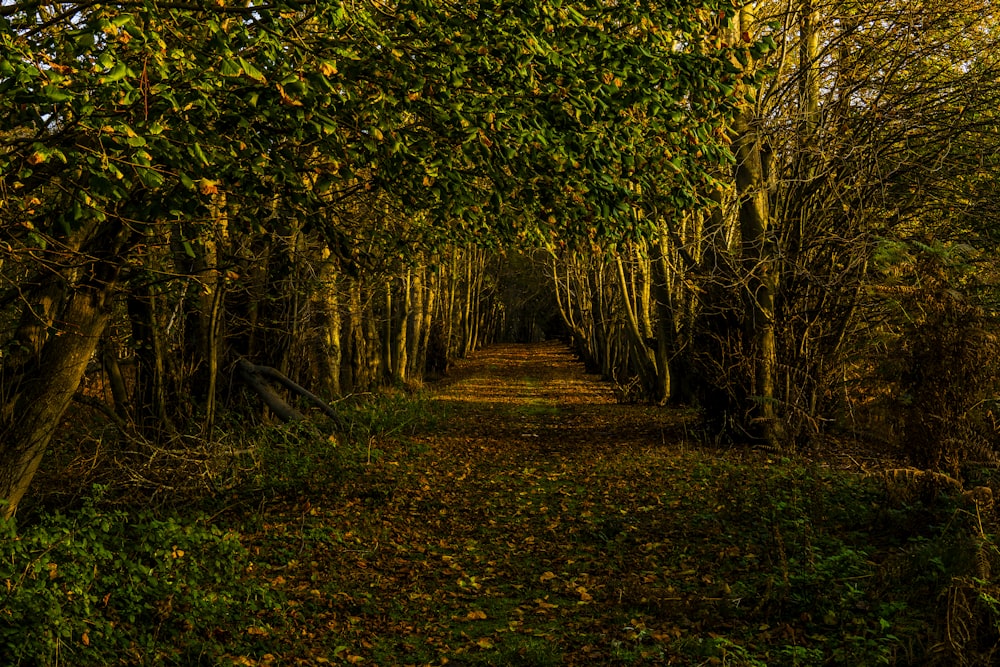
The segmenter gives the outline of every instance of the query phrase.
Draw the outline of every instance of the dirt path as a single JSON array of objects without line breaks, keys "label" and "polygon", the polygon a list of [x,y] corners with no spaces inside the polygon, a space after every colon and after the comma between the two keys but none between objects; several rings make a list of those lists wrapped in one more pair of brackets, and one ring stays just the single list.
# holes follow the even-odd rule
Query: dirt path
[{"label": "dirt path", "polygon": [[[445,405],[452,416],[449,426],[429,440],[437,445],[474,446],[481,450],[494,451],[506,461],[511,457],[523,457],[545,464],[559,464],[553,455],[589,457],[624,447],[643,447],[683,436],[683,425],[676,414],[644,406],[625,406],[617,403],[611,385],[595,375],[585,373],[583,366],[565,345],[557,342],[539,344],[495,346],[458,363],[447,382],[436,388],[435,400]],[[449,438],[447,442],[439,441],[440,435]]]},{"label": "dirt path", "polygon": [[659,558],[649,547],[672,531],[662,510],[672,500],[662,485],[668,468],[685,468],[672,454],[684,433],[676,414],[648,407],[616,405],[610,386],[587,373],[563,345],[548,343],[528,346],[496,346],[457,364],[446,381],[433,389],[432,410],[444,414],[429,431],[393,442],[377,442],[379,456],[345,481],[337,498],[314,494],[289,513],[302,515],[267,526],[269,538],[259,551],[274,561],[263,575],[299,604],[292,615],[301,631],[286,656],[295,664],[312,664],[327,659],[378,665],[469,664],[524,665],[634,663],[665,656],[660,643],[672,639],[671,629],[656,629],[644,619],[652,602],[644,591],[661,578]]}]

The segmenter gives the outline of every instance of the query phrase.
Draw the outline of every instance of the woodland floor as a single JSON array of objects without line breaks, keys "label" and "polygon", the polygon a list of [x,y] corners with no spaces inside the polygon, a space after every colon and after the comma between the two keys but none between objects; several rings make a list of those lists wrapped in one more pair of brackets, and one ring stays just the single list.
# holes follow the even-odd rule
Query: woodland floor
[{"label": "woodland floor", "polygon": [[[281,624],[250,629],[269,652],[258,664],[404,664],[581,665],[634,664],[817,665],[907,664],[923,651],[929,626],[904,598],[889,599],[879,566],[907,544],[907,532],[873,509],[881,503],[879,485],[828,466],[704,449],[689,434],[689,413],[617,403],[610,385],[587,373],[562,344],[546,344],[490,347],[455,365],[446,381],[430,388],[430,410],[438,416],[414,432],[372,441],[365,461],[331,481],[318,477],[311,487],[259,506],[257,531],[244,537],[256,560],[254,575],[288,599]],[[919,581],[903,564],[900,575]]]}]

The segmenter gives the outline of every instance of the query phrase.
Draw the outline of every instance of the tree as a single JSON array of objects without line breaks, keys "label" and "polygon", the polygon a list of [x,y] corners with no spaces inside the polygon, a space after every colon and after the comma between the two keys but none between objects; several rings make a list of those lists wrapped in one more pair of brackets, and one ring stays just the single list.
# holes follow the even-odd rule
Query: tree
[{"label": "tree", "polygon": [[[492,312],[478,296],[492,284],[484,277],[482,248],[514,243],[550,248],[637,240],[656,226],[633,212],[649,208],[646,192],[667,191],[679,202],[691,200],[708,164],[724,161],[728,153],[712,139],[734,103],[717,81],[736,72],[725,51],[701,40],[704,23],[730,11],[724,3],[616,3],[613,12],[603,3],[484,2],[459,8],[444,3],[408,0],[392,6],[282,0],[242,5],[168,4],[136,0],[113,4],[29,2],[0,5],[0,116],[7,131],[0,138],[4,272],[12,287],[6,303],[5,357],[0,431],[10,467],[0,472],[0,494],[12,514],[109,318],[127,307],[138,372],[130,408],[135,422],[184,429],[196,422],[208,433],[219,409],[219,373],[235,361],[235,348],[270,354],[308,349],[310,311],[321,303],[300,289],[343,280],[351,387],[366,387],[374,380],[379,356],[374,317],[391,326],[397,349],[386,370],[405,377],[419,318],[413,277],[421,258],[462,249],[464,300],[461,352],[492,336]],[[43,422],[25,417],[24,405],[43,393],[54,401]],[[409,287],[387,309],[385,285],[409,273]],[[273,285],[292,286],[273,299],[266,291]],[[168,351],[178,344],[185,350],[180,364]]]}]

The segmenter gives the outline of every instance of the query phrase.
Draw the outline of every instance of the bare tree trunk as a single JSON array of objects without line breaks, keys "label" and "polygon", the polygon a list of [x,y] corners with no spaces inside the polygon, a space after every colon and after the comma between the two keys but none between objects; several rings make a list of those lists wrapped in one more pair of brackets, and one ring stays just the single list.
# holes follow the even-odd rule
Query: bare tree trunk
[{"label": "bare tree trunk", "polygon": [[392,278],[387,278],[384,282],[385,295],[384,300],[384,306],[385,310],[381,335],[381,352],[383,371],[382,382],[388,382],[392,380],[393,374],[394,362],[393,355],[394,351],[393,338],[393,310],[394,302],[392,292]]},{"label": "bare tree trunk", "polygon": [[473,346],[473,320],[474,276],[471,250],[467,250],[462,253],[465,261],[465,285],[464,296],[461,306],[461,329],[462,335],[460,351],[460,356],[464,358],[469,354]]},{"label": "bare tree trunk", "polygon": [[[734,148],[736,159],[735,181],[739,200],[739,220],[742,243],[741,260],[744,285],[744,302],[746,325],[744,352],[749,354],[753,370],[753,405],[749,427],[751,432],[771,444],[779,444],[775,405],[775,379],[777,364],[774,300],[778,277],[777,264],[772,245],[767,238],[770,218],[767,185],[758,130],[752,124],[752,112],[747,108],[736,117],[733,128],[735,133]],[[741,33],[751,30],[754,19],[751,9],[745,6],[740,13]]]},{"label": "bare tree trunk", "polygon": [[225,195],[215,194],[210,209],[213,225],[195,244],[189,244],[184,251],[194,250],[195,256],[181,261],[196,289],[186,316],[185,329],[185,348],[187,359],[187,370],[190,374],[187,390],[202,401],[204,416],[203,429],[210,430],[215,423],[217,387],[221,349],[222,308],[225,279],[221,272],[220,261],[221,249],[228,241],[228,224]]},{"label": "bare tree trunk", "polygon": [[367,376],[369,347],[365,334],[362,295],[362,286],[360,277],[350,277],[349,283],[348,322],[347,326],[350,361],[350,380],[347,384],[348,390],[352,392],[368,391],[372,379]]},{"label": "bare tree trunk", "polygon": [[156,430],[164,428],[174,430],[167,412],[166,384],[168,368],[163,337],[163,328],[159,320],[158,310],[163,299],[145,284],[131,288],[127,297],[126,306],[132,329],[132,336],[136,360],[135,377],[131,403],[134,412],[133,419],[142,429]]},{"label": "bare tree trunk", "polygon": [[415,268],[412,274],[411,285],[411,314],[409,318],[409,323],[407,337],[409,347],[407,355],[408,360],[407,377],[419,379],[422,375],[422,369],[420,363],[425,336],[425,300],[426,294],[423,277],[426,269],[422,263]]},{"label": "bare tree trunk", "polygon": [[118,351],[109,327],[105,332],[100,343],[98,351],[107,381],[111,392],[114,414],[123,421],[127,420],[130,414],[128,393],[119,361]]},{"label": "bare tree trunk", "polygon": [[575,311],[573,292],[570,286],[570,275],[571,271],[570,260],[564,262],[566,266],[566,281],[562,280],[558,272],[558,260],[553,260],[551,266],[552,285],[555,292],[557,306],[564,324],[572,337],[575,349],[584,359],[585,363],[590,366],[594,366],[594,361],[592,349],[592,342],[583,327],[578,323]]},{"label": "bare tree trunk", "polygon": [[652,276],[652,290],[656,313],[655,337],[657,344],[655,357],[656,361],[657,379],[655,389],[655,396],[662,404],[672,398],[673,391],[671,361],[676,345],[676,323],[672,297],[669,287],[669,279],[670,273],[667,256],[667,237],[662,233],[660,239],[653,241],[651,245],[650,260]]},{"label": "bare tree trunk", "polygon": [[403,383],[407,378],[407,371],[409,364],[409,353],[408,340],[411,317],[412,302],[411,279],[411,269],[407,269],[406,274],[399,279],[400,285],[401,302],[398,308],[398,315],[390,318],[390,329],[392,333],[393,363],[391,370],[391,378],[394,382]]},{"label": "bare tree trunk", "polygon": [[[423,291],[421,334],[417,350],[417,359],[415,363],[415,371],[422,379],[428,370],[428,351],[430,346],[431,332],[434,325],[434,313],[437,303],[437,294],[440,281],[440,273],[429,275],[425,280],[425,287]],[[424,270],[426,274],[426,266]]]},{"label": "bare tree trunk", "polygon": [[[647,343],[647,338],[644,334],[640,317],[636,312],[636,306],[642,303],[641,299],[635,300],[629,289],[630,282],[626,275],[623,263],[619,255],[616,259],[619,285],[626,316],[625,326],[631,349],[631,357],[635,362],[636,370],[646,394],[655,402],[660,403],[666,400],[663,387],[659,386],[659,372],[657,367],[655,354]],[[631,282],[634,291],[636,288],[635,283]]]},{"label": "bare tree trunk", "polygon": [[329,249],[324,247],[318,272],[318,286],[312,297],[312,309],[315,319],[313,336],[314,364],[317,370],[319,386],[330,396],[338,396],[341,392],[341,382],[340,378],[342,358],[341,339],[341,318],[336,263],[331,257]]},{"label": "bare tree trunk", "polygon": [[481,335],[481,330],[483,322],[482,308],[483,294],[483,282],[485,271],[485,252],[477,248],[473,248],[470,259],[474,268],[473,279],[472,296],[473,302],[471,310],[472,324],[469,347],[470,352],[478,349],[482,346]]}]

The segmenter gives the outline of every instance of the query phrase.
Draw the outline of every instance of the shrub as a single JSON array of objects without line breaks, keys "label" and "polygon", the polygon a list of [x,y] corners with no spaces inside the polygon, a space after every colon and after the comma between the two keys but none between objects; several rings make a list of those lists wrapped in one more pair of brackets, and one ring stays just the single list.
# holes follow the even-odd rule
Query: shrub
[{"label": "shrub", "polygon": [[75,511],[51,513],[35,524],[18,529],[14,521],[0,522],[0,653],[8,664],[56,665],[167,664],[217,664],[224,653],[254,652],[252,627],[258,626],[278,605],[273,593],[244,577],[250,562],[237,534],[222,531],[202,520],[181,519],[176,516],[158,517],[148,510],[135,513],[101,509],[91,500]]}]

